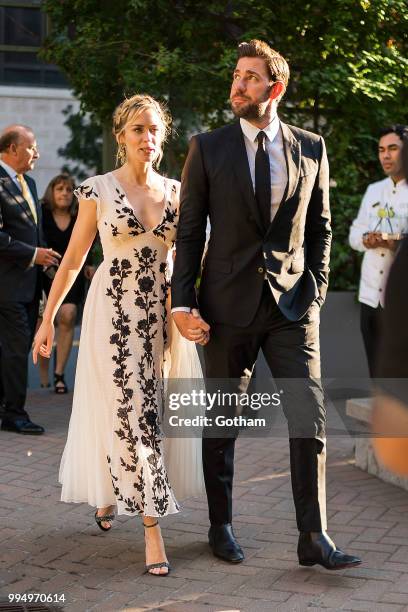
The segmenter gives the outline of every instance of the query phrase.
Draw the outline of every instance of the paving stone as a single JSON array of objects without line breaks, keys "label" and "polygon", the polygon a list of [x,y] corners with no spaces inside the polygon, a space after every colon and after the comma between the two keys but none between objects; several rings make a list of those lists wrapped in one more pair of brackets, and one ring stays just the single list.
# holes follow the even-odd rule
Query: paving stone
[{"label": "paving stone", "polygon": [[[342,610],[369,612],[373,612],[373,602],[369,601],[356,601],[352,600],[343,605]],[[403,610],[402,606],[395,604],[380,603],[376,603],[374,608],[375,612],[398,612]]]},{"label": "paving stone", "polygon": [[0,596],[16,591],[66,594],[65,612],[115,612],[119,610],[179,612],[279,612],[336,610],[367,610],[371,612],[391,612],[408,609],[408,493],[380,481],[354,467],[352,439],[336,437],[330,440],[327,473],[329,532],[340,547],[363,558],[362,567],[331,573],[320,567],[299,568],[296,551],[298,535],[291,492],[288,445],[284,438],[272,436],[262,448],[257,439],[243,438],[237,441],[234,499],[234,530],[247,555],[244,564],[231,565],[213,557],[207,542],[208,514],[205,497],[185,501],[181,513],[162,519],[161,524],[173,571],[167,579],[145,575],[143,532],[140,522],[128,517],[118,517],[110,534],[102,534],[94,524],[93,510],[84,504],[61,504],[57,476],[60,458],[65,440],[71,395],[59,398],[30,391],[30,411],[34,420],[46,426],[46,435],[32,439],[0,431],[0,560],[3,568],[0,577]]}]

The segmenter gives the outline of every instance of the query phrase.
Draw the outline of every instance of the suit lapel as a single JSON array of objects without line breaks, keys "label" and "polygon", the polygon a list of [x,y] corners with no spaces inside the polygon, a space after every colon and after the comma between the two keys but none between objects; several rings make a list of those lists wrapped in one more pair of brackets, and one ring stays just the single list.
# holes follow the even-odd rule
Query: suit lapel
[{"label": "suit lapel", "polygon": [[299,179],[301,155],[301,146],[299,141],[294,136],[291,130],[285,123],[281,123],[283,139],[284,150],[287,168],[288,178],[287,187],[282,202],[284,202],[291,198],[295,192]]},{"label": "suit lapel", "polygon": [[[9,195],[15,199],[16,201],[22,208],[32,223],[36,225],[29,205],[27,201],[23,197],[19,189],[15,183],[4,169],[0,165],[0,182]],[[38,207],[37,200],[34,194],[32,193],[35,204],[38,216]]]},{"label": "suit lapel", "polygon": [[247,154],[243,135],[239,122],[232,125],[231,136],[228,145],[231,158],[233,162],[233,166],[238,185],[243,195],[251,210],[257,224],[263,235],[265,231],[255,197],[249,166]]}]

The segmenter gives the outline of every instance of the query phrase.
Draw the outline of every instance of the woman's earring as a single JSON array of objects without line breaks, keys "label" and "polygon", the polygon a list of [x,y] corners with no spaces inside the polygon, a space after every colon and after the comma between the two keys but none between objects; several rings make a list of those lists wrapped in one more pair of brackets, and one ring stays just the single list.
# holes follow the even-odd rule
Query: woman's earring
[{"label": "woman's earring", "polygon": [[120,144],[119,147],[118,152],[118,156],[119,160],[122,165],[126,162],[126,148],[124,144]]}]

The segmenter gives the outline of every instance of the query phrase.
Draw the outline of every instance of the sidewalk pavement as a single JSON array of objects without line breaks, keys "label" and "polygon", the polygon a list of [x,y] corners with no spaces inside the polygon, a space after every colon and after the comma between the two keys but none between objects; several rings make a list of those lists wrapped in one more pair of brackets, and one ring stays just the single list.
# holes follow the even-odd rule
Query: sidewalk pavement
[{"label": "sidewalk pavement", "polygon": [[144,575],[144,544],[141,520],[120,516],[109,535],[101,532],[94,523],[92,509],[85,505],[59,503],[58,468],[66,434],[72,396],[56,396],[47,390],[30,392],[28,404],[32,420],[46,426],[46,434],[37,438],[0,431],[0,549],[1,553],[0,610],[29,610],[28,604],[16,608],[4,606],[10,593],[65,595],[65,603],[33,608],[37,610],[57,609],[69,612],[134,610],[177,612],[247,612],[341,610],[388,612],[408,610],[408,493],[378,480],[354,467],[351,439],[334,437],[328,443],[328,501],[329,531],[339,547],[363,557],[364,563],[359,569],[329,572],[320,567],[302,568],[297,564],[296,550],[297,536],[288,467],[288,445],[285,439],[242,438],[237,445],[234,496],[234,530],[246,553],[245,563],[237,565],[227,564],[211,556],[207,542],[207,511],[205,498],[186,501],[180,514],[163,519],[161,523],[168,553],[173,569],[167,578]]}]

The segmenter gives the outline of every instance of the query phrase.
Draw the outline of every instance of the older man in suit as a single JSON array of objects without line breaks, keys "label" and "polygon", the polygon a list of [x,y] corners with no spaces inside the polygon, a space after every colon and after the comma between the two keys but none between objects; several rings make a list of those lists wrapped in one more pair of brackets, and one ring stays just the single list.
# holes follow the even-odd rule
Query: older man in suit
[{"label": "older man in suit", "polygon": [[[329,570],[357,566],[361,560],[338,550],[326,532],[325,491],[325,411],[320,383],[319,312],[327,291],[331,240],[328,163],[323,139],[319,136],[281,122],[277,114],[277,105],[284,93],[289,79],[289,68],[283,57],[262,41],[253,40],[239,45],[230,96],[232,109],[239,122],[193,137],[183,173],[181,193],[181,207],[172,284],[173,318],[184,337],[204,344],[207,379],[229,379],[231,385],[252,371],[261,347],[273,377],[290,381],[291,400],[283,405],[289,426],[292,486],[299,532],[298,557],[301,565],[320,564]],[[210,517],[209,542],[214,554],[230,562],[241,562],[245,556],[232,531],[232,490],[235,437],[209,437],[203,438],[203,462]],[[207,215],[212,225],[197,301],[195,286],[204,246]]]},{"label": "older man in suit", "polygon": [[39,156],[34,133],[30,128],[22,125],[10,125],[0,135],[0,324],[1,370],[4,398],[4,410],[0,429],[25,434],[43,434],[44,428],[32,423],[25,408],[28,368],[28,356],[34,333],[41,290],[41,267],[57,264],[59,257],[58,253],[43,247],[41,227],[41,212],[34,180],[24,174],[33,169]]}]

